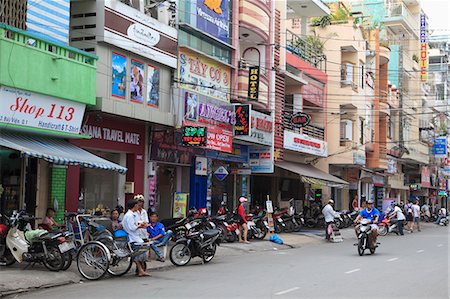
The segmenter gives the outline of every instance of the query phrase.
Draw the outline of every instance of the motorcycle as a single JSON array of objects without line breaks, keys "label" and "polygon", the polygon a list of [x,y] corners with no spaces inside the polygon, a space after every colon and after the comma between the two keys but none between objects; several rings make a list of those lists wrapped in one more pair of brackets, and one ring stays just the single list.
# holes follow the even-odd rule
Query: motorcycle
[{"label": "motorcycle", "polygon": [[441,218],[439,222],[439,225],[442,226],[446,226],[450,223],[449,222],[448,216]]},{"label": "motorcycle", "polygon": [[377,246],[373,246],[373,239],[372,241],[373,236],[371,224],[373,223],[373,221],[368,219],[362,219],[359,226],[358,233],[358,243],[354,244],[357,247],[358,255],[363,256],[366,249],[370,250],[370,254],[374,254]]},{"label": "motorcycle", "polygon": [[11,253],[15,260],[20,263],[24,262],[35,263],[43,263],[46,268],[51,271],[58,271],[63,269],[66,264],[65,259],[65,253],[75,248],[73,242],[67,242],[63,233],[50,233],[45,230],[31,230],[30,221],[35,218],[29,217],[24,211],[14,213],[9,219],[9,227],[6,239],[6,246],[3,255]]},{"label": "motorcycle", "polygon": [[268,227],[268,223],[261,220],[263,216],[253,217],[252,215],[248,215],[247,218],[248,233],[248,237],[249,239],[254,238],[261,240],[263,240],[266,236],[269,228]]},{"label": "motorcycle", "polygon": [[196,231],[194,227],[199,225],[195,223],[187,223],[185,226],[187,231],[187,235],[177,240],[175,245],[171,249],[169,255],[172,263],[177,266],[183,266],[189,263],[193,257],[201,257],[204,263],[208,263],[214,258],[217,246],[221,243],[219,242],[220,231],[216,229],[204,230]]},{"label": "motorcycle", "polygon": [[380,234],[381,236],[385,236],[389,233],[395,232],[394,233],[398,234],[397,224],[397,220],[396,219],[392,219],[387,216],[381,221],[380,225],[379,223]]}]

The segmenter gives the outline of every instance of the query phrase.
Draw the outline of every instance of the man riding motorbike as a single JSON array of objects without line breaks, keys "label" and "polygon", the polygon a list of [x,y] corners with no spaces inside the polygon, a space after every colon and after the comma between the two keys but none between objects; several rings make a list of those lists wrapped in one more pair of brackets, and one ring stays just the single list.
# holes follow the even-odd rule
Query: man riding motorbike
[{"label": "man riding motorbike", "polygon": [[[374,207],[374,200],[370,199],[368,201],[367,199],[367,204],[366,208],[362,210],[355,220],[356,221],[353,222],[358,223],[363,219],[367,219],[372,221],[371,227],[371,231],[372,237],[371,239],[373,243],[371,246],[376,247],[379,229],[377,224],[380,216],[380,212],[375,208]],[[354,229],[358,230],[358,226]],[[356,232],[358,236],[358,231],[356,231]]]}]

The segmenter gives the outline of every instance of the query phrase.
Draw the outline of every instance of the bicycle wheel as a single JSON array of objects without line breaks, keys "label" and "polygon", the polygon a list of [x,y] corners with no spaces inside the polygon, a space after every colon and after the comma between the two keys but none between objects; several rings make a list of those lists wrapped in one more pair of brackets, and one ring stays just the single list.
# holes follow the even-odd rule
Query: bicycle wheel
[{"label": "bicycle wheel", "polygon": [[129,249],[124,246],[120,246],[122,247],[115,247],[117,248],[112,251],[112,258],[108,269],[108,273],[113,276],[121,276],[125,274],[131,269],[133,262],[133,258],[131,257],[131,253]]},{"label": "bicycle wheel", "polygon": [[110,255],[105,246],[99,243],[95,242],[89,242],[81,247],[78,253],[77,258],[77,266],[78,270],[82,276],[86,279],[91,280],[96,280],[101,278],[105,275],[108,270],[110,262]]}]

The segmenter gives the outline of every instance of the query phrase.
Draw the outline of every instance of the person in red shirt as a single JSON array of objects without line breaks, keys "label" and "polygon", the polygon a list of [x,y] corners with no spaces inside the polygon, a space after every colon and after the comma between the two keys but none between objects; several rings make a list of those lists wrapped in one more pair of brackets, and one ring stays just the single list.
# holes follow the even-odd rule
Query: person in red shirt
[{"label": "person in red shirt", "polygon": [[240,228],[243,232],[243,240],[241,234],[238,235],[239,239],[239,242],[249,244],[248,239],[247,241],[248,231],[247,220],[247,216],[245,212],[244,203],[248,200],[244,197],[240,197],[239,201],[240,203],[239,207],[238,208],[238,216],[239,220]]}]

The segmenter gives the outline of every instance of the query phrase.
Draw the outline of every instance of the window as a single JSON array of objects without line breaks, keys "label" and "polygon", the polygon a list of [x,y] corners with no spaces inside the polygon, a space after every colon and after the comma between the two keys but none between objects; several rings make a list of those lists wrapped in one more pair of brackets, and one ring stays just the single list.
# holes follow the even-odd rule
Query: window
[{"label": "window", "polygon": [[340,137],[341,141],[352,141],[353,139],[353,122],[350,120],[341,120],[340,125]]},{"label": "window", "polygon": [[292,19],[292,29],[299,29],[300,27],[300,19],[298,18],[294,19]]},{"label": "window", "polygon": [[348,63],[344,63],[346,64],[341,65],[341,83],[347,85],[351,85],[353,84],[354,66],[355,65]]}]

